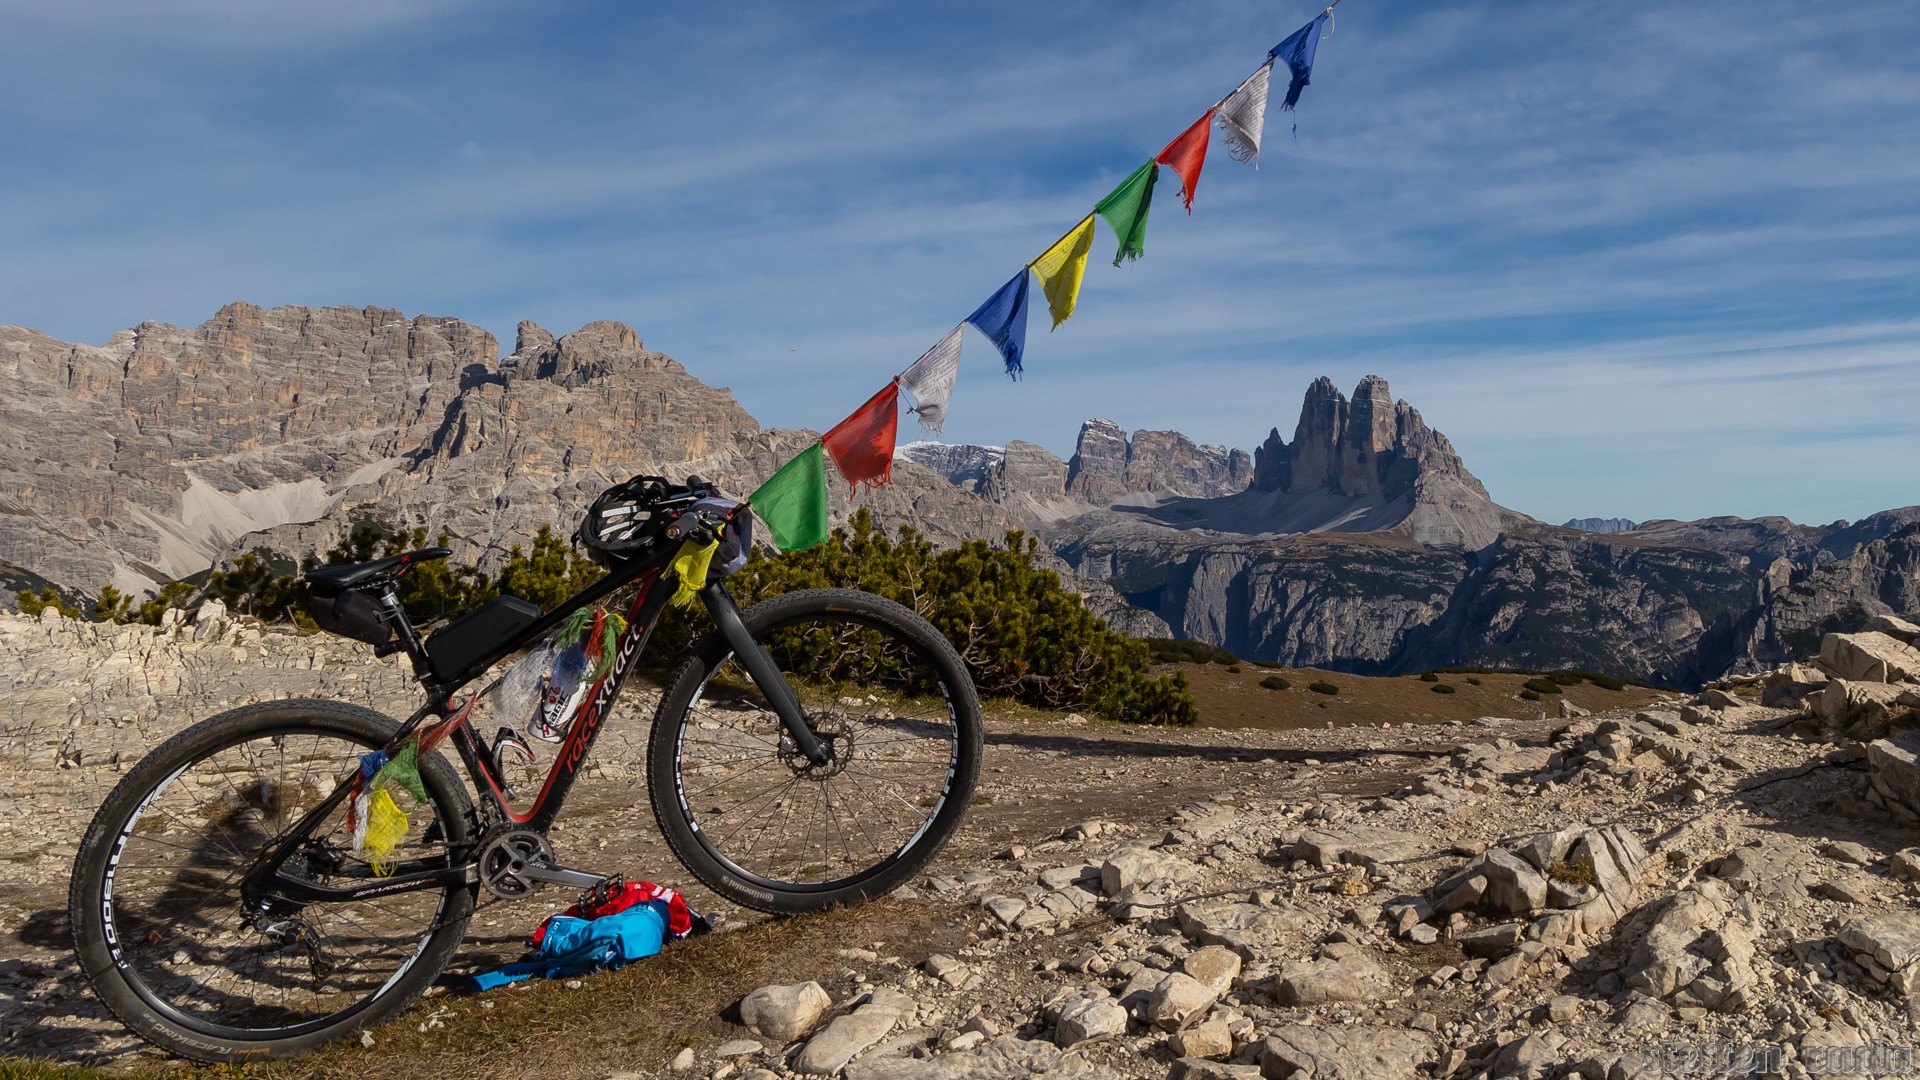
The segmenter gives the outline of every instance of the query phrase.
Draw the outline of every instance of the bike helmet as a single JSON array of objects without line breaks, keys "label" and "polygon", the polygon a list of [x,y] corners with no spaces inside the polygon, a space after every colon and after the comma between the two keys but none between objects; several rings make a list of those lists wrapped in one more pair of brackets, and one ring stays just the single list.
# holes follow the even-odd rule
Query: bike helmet
[{"label": "bike helmet", "polygon": [[663,476],[636,476],[602,492],[593,503],[573,537],[591,561],[607,569],[652,547],[660,538],[666,524],[698,498],[688,487],[670,484]]},{"label": "bike helmet", "polygon": [[693,510],[722,544],[713,563],[714,578],[732,573],[745,563],[746,553],[751,544],[751,515],[740,515],[741,503],[722,497],[716,487],[697,476],[690,476],[684,485],[671,484],[661,476],[636,476],[603,492],[593,504],[573,537],[591,561],[608,569],[653,547],[667,537],[667,525]]}]

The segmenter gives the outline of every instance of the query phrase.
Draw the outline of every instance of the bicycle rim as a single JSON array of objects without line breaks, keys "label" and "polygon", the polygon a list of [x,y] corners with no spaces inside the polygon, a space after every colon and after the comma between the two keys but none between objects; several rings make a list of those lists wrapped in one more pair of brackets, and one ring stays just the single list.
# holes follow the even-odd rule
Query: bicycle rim
[{"label": "bicycle rim", "polygon": [[[338,904],[311,904],[263,918],[243,910],[239,884],[252,860],[334,790],[371,744],[342,734],[297,727],[251,732],[195,757],[148,792],[119,830],[103,882],[101,909],[112,961],[132,991],[151,1009],[178,1024],[217,1038],[284,1041],[336,1024],[391,992],[420,958],[448,910],[450,891],[419,891]],[[311,831],[309,844],[286,864],[320,884],[371,874],[367,861],[353,854],[344,803]],[[441,810],[431,801],[413,810],[396,858],[444,857],[446,850],[435,823]]]},{"label": "bicycle rim", "polygon": [[825,765],[810,764],[785,735],[777,716],[731,652],[708,670],[684,714],[674,747],[679,803],[698,845],[733,874],[754,885],[787,892],[834,892],[885,870],[919,843],[953,796],[962,743],[955,702],[959,697],[926,647],[886,624],[851,612],[813,611],[781,621],[754,633],[800,699],[808,724],[831,757]]}]

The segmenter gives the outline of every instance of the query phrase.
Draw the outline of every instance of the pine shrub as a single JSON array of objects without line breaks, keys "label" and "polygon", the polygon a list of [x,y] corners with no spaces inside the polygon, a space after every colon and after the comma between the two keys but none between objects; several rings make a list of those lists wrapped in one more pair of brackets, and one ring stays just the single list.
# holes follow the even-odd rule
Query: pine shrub
[{"label": "pine shrub", "polygon": [[1582,674],[1571,672],[1552,672],[1547,677],[1553,682],[1561,686],[1572,686],[1580,684],[1585,679]]},{"label": "pine shrub", "polygon": [[1154,654],[1149,644],[1116,633],[1087,609],[1079,597],[1061,587],[1057,575],[1036,565],[1039,541],[1018,531],[1007,532],[1004,547],[977,540],[941,552],[913,528],[901,525],[897,539],[888,536],[862,507],[847,528],[836,529],[828,542],[810,550],[771,557],[755,552],[746,567],[729,580],[729,588],[743,605],[789,591],[819,587],[856,588],[898,601],[925,616],[955,645],[983,695],[1006,697],[1043,708],[1084,708],[1110,719],[1159,724],[1191,724],[1199,717],[1184,673],[1156,677],[1147,672]]},{"label": "pine shrub", "polygon": [[1290,689],[1291,683],[1283,677],[1277,675],[1264,677],[1260,680],[1259,685],[1264,688],[1277,691]]},{"label": "pine shrub", "polygon": [[1143,639],[1154,663],[1213,663],[1231,666],[1240,662],[1240,658],[1229,650],[1204,642],[1182,639],[1160,638]]},{"label": "pine shrub", "polygon": [[1432,692],[1440,694],[1452,694],[1456,693],[1456,688],[1448,684],[1440,683],[1436,681],[1430,688]]},{"label": "pine shrub", "polygon": [[68,619],[78,618],[80,614],[79,608],[65,601],[57,590],[49,586],[37,591],[23,588],[15,594],[21,615],[38,616],[49,607]]},{"label": "pine shrub", "polygon": [[1437,683],[1439,680],[1439,674],[1432,672],[1426,672],[1418,676],[1419,680],[1423,682],[1432,683]]},{"label": "pine shrub", "polygon": [[1528,680],[1523,684],[1527,691],[1531,691],[1537,695],[1550,695],[1563,693],[1559,683],[1547,678],[1534,678]]},{"label": "pine shrub", "polygon": [[1323,681],[1316,681],[1309,684],[1306,688],[1315,693],[1331,696],[1339,693],[1338,685]]},{"label": "pine shrub", "polygon": [[1518,697],[1523,700],[1538,702],[1542,700],[1541,695],[1535,691],[1530,689],[1524,689],[1518,693]]}]

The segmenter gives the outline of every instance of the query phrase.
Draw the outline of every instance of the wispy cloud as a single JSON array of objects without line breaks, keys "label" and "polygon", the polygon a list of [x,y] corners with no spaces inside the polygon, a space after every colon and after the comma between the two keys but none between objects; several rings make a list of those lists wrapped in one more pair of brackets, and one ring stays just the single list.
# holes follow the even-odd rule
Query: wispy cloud
[{"label": "wispy cloud", "polygon": [[[148,317],[192,324],[224,302],[379,304],[473,319],[507,340],[521,317],[563,331],[593,318],[620,317],[769,423],[823,428],[912,358],[1315,11],[1240,0],[1178,15],[1147,3],[741,4],[687,7],[392,0],[301,6],[222,1],[53,5],[1,0],[0,319],[91,342]],[[1541,517],[1775,512],[1827,520],[1913,499],[1920,304],[1920,153],[1910,139],[1920,92],[1920,10],[1901,0],[1812,9],[1782,0],[1659,0],[1653,4],[1374,1],[1344,7],[1299,114],[1273,113],[1261,171],[1210,160],[1191,219],[1163,198],[1140,263],[1092,267],[1079,314],[1056,334],[1035,327],[1027,381],[1011,385],[975,342],[948,437],[1037,440],[1065,453],[1089,414],[1244,447],[1291,423],[1308,379],[1383,374],[1460,447],[1500,500]]]}]

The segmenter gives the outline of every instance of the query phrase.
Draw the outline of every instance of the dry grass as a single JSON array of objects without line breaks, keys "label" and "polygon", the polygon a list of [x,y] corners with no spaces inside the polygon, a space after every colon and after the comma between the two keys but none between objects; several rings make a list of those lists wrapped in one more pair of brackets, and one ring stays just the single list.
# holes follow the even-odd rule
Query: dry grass
[{"label": "dry grass", "polygon": [[[727,1019],[735,1001],[760,985],[816,980],[840,1003],[857,991],[839,951],[858,946],[915,966],[935,951],[954,951],[965,945],[966,914],[941,907],[882,900],[855,908],[764,922],[669,945],[665,952],[617,971],[583,978],[577,990],[560,981],[534,980],[482,994],[434,992],[389,1026],[375,1030],[371,1048],[349,1041],[291,1061],[236,1067],[192,1066],[182,1062],[127,1072],[0,1058],[0,1080],[93,1080],[97,1078],[273,1078],[277,1080],[365,1080],[369,1077],[507,1077],[600,1078],[625,1069],[655,1075],[678,1048],[752,1035]],[[880,974],[871,963],[852,966]]]},{"label": "dry grass", "polygon": [[1597,884],[1597,872],[1594,858],[1589,854],[1576,860],[1552,859],[1547,866],[1547,873],[1550,878],[1564,883],[1584,886]]},{"label": "dry grass", "polygon": [[[1286,691],[1263,688],[1260,681],[1276,674],[1272,669],[1250,668],[1234,674],[1221,665],[1181,663],[1156,669],[1185,671],[1201,714],[1200,727],[1288,729],[1392,723],[1436,724],[1485,716],[1532,717],[1544,706],[1516,698],[1531,675],[1484,673],[1450,682],[1457,692],[1437,695],[1417,675],[1366,677],[1315,669],[1280,669],[1277,673],[1292,685]],[[1560,687],[1566,700],[1587,709],[1642,707],[1661,696],[1660,692],[1633,685],[1614,692],[1587,682],[1576,686]],[[1323,695],[1306,689],[1313,682],[1329,682],[1339,687],[1336,695]]]}]

